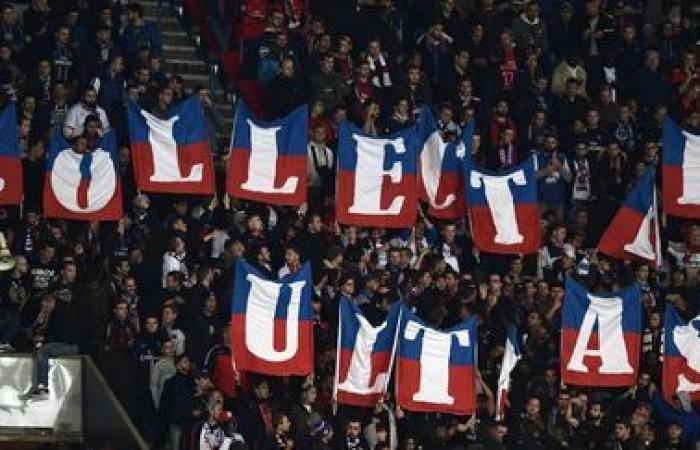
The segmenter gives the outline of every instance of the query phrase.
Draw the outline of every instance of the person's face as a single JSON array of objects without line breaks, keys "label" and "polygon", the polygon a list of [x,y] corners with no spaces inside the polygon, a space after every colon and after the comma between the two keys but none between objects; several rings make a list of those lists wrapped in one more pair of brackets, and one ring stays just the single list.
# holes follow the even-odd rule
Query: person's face
[{"label": "person's face", "polygon": [[164,308],[162,314],[162,318],[163,324],[168,325],[173,325],[175,321],[177,316],[171,308]]},{"label": "person's face", "polygon": [[172,104],[173,98],[173,93],[172,89],[168,88],[169,89],[164,89],[159,93],[158,97],[159,101],[163,107],[168,107]]},{"label": "person's face", "polygon": [[64,281],[68,283],[72,283],[76,280],[77,274],[76,266],[73,264],[67,264],[63,267],[62,272],[62,276]]},{"label": "person's face", "polygon": [[305,390],[303,399],[306,404],[312,404],[316,401],[317,397],[317,390],[316,388],[312,386]]},{"label": "person's face", "polygon": [[527,5],[527,6],[525,10],[525,14],[528,19],[528,20],[533,21],[538,17],[539,12],[539,8],[537,3],[536,2],[532,2]]},{"label": "person's face", "polygon": [[3,23],[7,24],[12,25],[14,24],[16,20],[15,11],[13,7],[6,6],[2,11],[2,19]]},{"label": "person's face", "polygon": [[348,54],[350,51],[351,47],[350,43],[348,39],[341,39],[339,42],[338,48],[338,52],[341,54]]},{"label": "person's face", "polygon": [[545,148],[548,152],[552,152],[557,149],[558,143],[557,138],[552,136],[550,136],[545,139]]},{"label": "person's face", "polygon": [[23,110],[30,112],[32,112],[36,110],[36,101],[35,97],[26,97],[23,102],[22,104],[23,106]]},{"label": "person's face", "polygon": [[453,242],[456,236],[456,226],[452,225],[448,225],[444,227],[443,232],[444,237],[447,242]]},{"label": "person's face", "polygon": [[368,49],[369,53],[374,57],[378,57],[381,52],[381,47],[380,42],[376,40],[373,40],[369,42]]},{"label": "person's face", "polygon": [[615,424],[614,431],[614,437],[615,439],[620,441],[627,440],[630,436],[630,428],[626,425],[628,424],[617,423],[619,424]]},{"label": "person's face", "polygon": [[41,251],[41,255],[40,255],[43,261],[50,261],[54,259],[55,255],[55,249],[54,247],[46,246],[48,247],[44,247]]},{"label": "person's face", "polygon": [[599,114],[596,110],[592,110],[588,112],[587,117],[587,122],[588,126],[597,126],[599,123]]},{"label": "person's face", "polygon": [[397,111],[399,114],[404,115],[408,114],[409,110],[408,100],[400,100],[397,104]]},{"label": "person's face", "polygon": [[259,400],[267,400],[269,397],[269,386],[267,382],[261,382],[256,388],[255,386],[254,392],[256,396]]},{"label": "person's face", "polygon": [[347,428],[347,436],[352,439],[355,439],[359,437],[361,432],[361,423],[357,421],[352,421],[348,423]]},{"label": "person's face", "polygon": [[455,63],[464,70],[468,65],[469,63],[470,54],[466,51],[460,51],[455,57]]},{"label": "person's face", "polygon": [[[115,57],[112,63],[112,70],[116,73],[118,74],[123,72],[124,70],[124,61],[122,57]],[[146,81],[147,79],[149,77],[146,77]],[[146,74],[148,73],[146,70]],[[140,71],[143,72],[145,71]]]},{"label": "person's face", "polygon": [[56,38],[59,43],[64,44],[64,45],[68,43],[70,35],[69,29],[65,27],[61,27],[56,33]]},{"label": "person's face", "polygon": [[562,299],[564,295],[564,290],[562,287],[558,286],[556,287],[552,287],[550,296],[551,294],[552,299]]},{"label": "person's face", "polygon": [[20,255],[16,255],[14,259],[15,259],[15,268],[19,274],[23,275],[27,273],[29,269],[28,265],[27,260],[24,256]]},{"label": "person's face", "polygon": [[489,429],[489,433],[491,437],[494,441],[499,443],[503,443],[507,434],[508,430],[507,426],[503,425],[497,425]]},{"label": "person's face", "polygon": [[511,45],[511,36],[509,32],[502,32],[500,36],[500,42],[502,47],[507,48]]},{"label": "person's face", "polygon": [[[164,357],[170,357],[170,358],[174,357],[175,353],[175,345],[173,341],[169,340],[162,344],[161,351],[161,352]],[[157,321],[152,321],[155,322],[156,326],[154,327],[152,332],[155,333],[157,330]]]},{"label": "person's face", "polygon": [[540,409],[540,403],[539,399],[535,398],[530,398],[532,399],[529,399],[526,405],[526,411],[527,415],[531,416],[535,416],[539,415]]},{"label": "person's face", "polygon": [[345,281],[341,287],[341,291],[346,295],[351,296],[354,294],[355,290],[355,283],[354,279],[349,279]]},{"label": "person's face", "polygon": [[329,74],[333,72],[334,68],[334,58],[332,57],[324,57],[322,61],[322,63],[321,68],[324,73]]},{"label": "person's face", "polygon": [[176,368],[180,374],[186,375],[190,373],[191,371],[191,362],[189,358],[188,357],[184,357],[180,359]]},{"label": "person's face", "polygon": [[287,249],[285,253],[285,262],[289,265],[294,265],[299,263],[299,255],[295,250],[291,249]]},{"label": "person's face", "polygon": [[558,407],[560,411],[564,411],[565,412],[568,407],[570,403],[570,397],[568,393],[560,393],[557,400]]},{"label": "person's face", "polygon": [[419,84],[420,80],[420,71],[416,68],[410,68],[408,72],[408,77],[409,83],[414,85]]},{"label": "person's face", "polygon": [[323,227],[323,223],[320,216],[318,215],[314,215],[311,219],[310,224],[311,230],[317,233],[321,232]]},{"label": "person's face", "polygon": [[473,93],[472,84],[470,80],[463,80],[460,85],[460,92],[462,95],[469,96]]},{"label": "person's face", "polygon": [[282,417],[280,424],[280,428],[283,433],[289,433],[289,432],[291,428],[291,421],[286,415]]},{"label": "person's face", "polygon": [[654,51],[648,51],[645,58],[645,64],[650,70],[654,71],[658,69],[660,62],[660,60],[658,52]]},{"label": "person's face", "polygon": [[667,432],[670,441],[675,442],[673,443],[680,441],[683,429],[679,425],[675,424],[673,424],[668,427]]},{"label": "person's face", "polygon": [[91,108],[95,107],[97,103],[97,94],[95,90],[90,89],[86,91],[85,92],[83,96],[83,103],[87,106]]},{"label": "person's face", "polygon": [[42,311],[46,312],[50,312],[54,310],[56,301],[54,297],[52,296],[47,296],[42,299]]},{"label": "person's face", "polygon": [[502,287],[502,282],[500,276],[496,274],[493,274],[489,276],[489,278],[488,287],[490,291],[495,293],[500,292],[500,291]]},{"label": "person's face", "polygon": [[444,123],[448,123],[452,122],[453,118],[453,111],[449,108],[444,108],[440,110],[439,115],[439,119]]},{"label": "person's face", "polygon": [[115,318],[122,321],[126,320],[128,316],[128,306],[127,304],[122,302],[123,303],[118,303],[114,308],[113,310]]},{"label": "person's face", "polygon": [[158,329],[158,320],[154,317],[149,317],[145,322],[145,326],[147,333],[152,334],[156,333]]},{"label": "person's face", "polygon": [[547,369],[544,373],[544,379],[547,385],[551,386],[555,384],[556,380],[556,375],[555,371],[551,369]]},{"label": "person's face", "polygon": [[281,65],[281,74],[286,77],[290,78],[294,76],[294,65],[292,61],[290,60],[284,60]]}]

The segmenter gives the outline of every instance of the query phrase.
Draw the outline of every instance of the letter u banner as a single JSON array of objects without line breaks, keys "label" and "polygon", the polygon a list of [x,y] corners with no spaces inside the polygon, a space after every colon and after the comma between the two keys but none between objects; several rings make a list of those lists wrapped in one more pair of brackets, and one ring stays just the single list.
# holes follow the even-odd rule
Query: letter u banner
[{"label": "letter u banner", "polygon": [[305,264],[300,271],[277,281],[267,279],[257,270],[245,261],[237,263],[232,304],[232,358],[237,369],[279,376],[298,375],[303,376],[313,372],[313,341],[311,300],[313,288],[309,263]]},{"label": "letter u banner", "polygon": [[605,387],[628,386],[636,384],[639,362],[641,323],[641,286],[637,283],[613,293],[594,294],[587,291],[585,287],[572,279],[567,277],[566,284],[561,335],[561,369],[562,381],[568,384]]},{"label": "letter u banner", "polygon": [[461,415],[472,414],[475,410],[475,374],[477,334],[476,318],[472,318],[446,331],[439,331],[429,327],[409,310],[404,307],[401,316],[399,335],[396,390],[399,405],[407,410],[421,412],[440,412]]}]

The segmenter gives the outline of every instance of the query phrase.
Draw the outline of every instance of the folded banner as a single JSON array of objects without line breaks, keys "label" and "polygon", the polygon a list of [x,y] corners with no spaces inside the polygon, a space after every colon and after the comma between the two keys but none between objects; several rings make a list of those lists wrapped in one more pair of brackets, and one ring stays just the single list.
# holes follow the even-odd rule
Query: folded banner
[{"label": "folded banner", "polygon": [[405,228],[414,226],[417,209],[417,149],[419,145],[417,130],[413,127],[402,130],[389,137],[383,138],[368,136],[357,127],[346,121],[340,125],[336,207],[337,222],[348,225],[400,228]]},{"label": "folded banner", "polygon": [[238,101],[232,131],[230,155],[227,179],[227,192],[235,197],[272,204],[298,206],[306,201],[308,122],[306,105],[297,108],[284,118],[271,122],[256,120],[242,99]]},{"label": "folded banner", "polygon": [[598,246],[601,252],[620,259],[641,259],[649,261],[656,267],[661,263],[661,243],[659,231],[658,210],[655,182],[655,168],[647,167],[646,172],[634,187],[606,230]]},{"label": "folded banner", "polygon": [[0,205],[13,204],[21,204],[23,197],[23,189],[22,166],[20,158],[20,150],[17,131],[17,121],[16,104],[10,101],[0,112]]},{"label": "folded banner", "polygon": [[537,201],[537,185],[534,158],[529,158],[519,165],[505,172],[494,173],[473,167],[469,154],[465,156],[465,177],[466,197],[474,242],[477,248],[482,251],[505,254],[525,254],[537,252],[540,245],[539,209]]},{"label": "folded banner", "polygon": [[128,124],[135,179],[138,189],[149,192],[192,194],[214,194],[215,182],[211,148],[201,104],[197,98],[190,97],[170,111],[166,118],[157,117],[131,100],[128,105]]},{"label": "folded banner", "polygon": [[95,149],[89,149],[85,138],[78,138],[72,146],[63,136],[60,130],[56,129],[51,138],[45,178],[43,203],[45,217],[93,221],[93,220],[116,221],[122,217],[122,202],[121,181],[119,176],[116,137],[114,131],[108,131],[100,140]]},{"label": "folded banner", "polygon": [[663,374],[663,397],[670,403],[675,395],[682,398],[685,394],[691,402],[700,402],[700,315],[687,322],[681,317],[674,306],[667,304],[665,315]]},{"label": "folded banner", "polygon": [[511,374],[517,363],[522,357],[520,346],[520,339],[516,325],[509,325],[508,331],[499,379],[498,380],[496,412],[495,416],[497,420],[504,420],[506,409],[507,397],[510,387]]},{"label": "folded banner", "polygon": [[396,391],[399,405],[407,410],[421,412],[439,412],[460,415],[472,414],[475,410],[475,376],[477,333],[477,320],[473,318],[463,322],[446,331],[440,331],[430,328],[407,308],[403,307],[399,329]]},{"label": "folded banner", "polygon": [[464,216],[465,210],[462,169],[463,164],[462,160],[467,152],[471,152],[471,145],[473,134],[473,123],[464,130],[462,136],[450,142],[445,142],[436,126],[434,118],[429,108],[425,106],[422,110],[419,130],[423,144],[420,153],[419,170],[420,174],[419,183],[421,200],[427,202],[429,206],[428,213],[435,217],[443,219],[458,219]]},{"label": "folded banner", "polygon": [[561,336],[561,373],[563,383],[587,386],[631,386],[637,383],[641,338],[641,286],[637,283],[613,293],[605,294],[593,294],[587,291],[585,287],[572,279],[567,277],[566,284]]},{"label": "folded banner", "polygon": [[339,320],[340,325],[338,339],[339,343],[337,351],[335,389],[335,399],[339,403],[373,408],[386,392],[392,368],[401,306],[399,302],[395,303],[383,323],[375,327],[371,325],[357,305],[346,298],[342,298],[340,304]]},{"label": "folded banner", "polygon": [[239,261],[236,267],[235,280],[232,304],[232,356],[237,369],[278,376],[299,375],[307,375],[313,371],[313,341],[311,300],[313,287],[310,267],[307,262],[298,273],[289,275],[278,281],[266,279],[259,271],[245,261]]},{"label": "folded banner", "polygon": [[663,159],[662,179],[663,203],[665,212],[671,215],[690,218],[700,218],[700,135],[694,134],[683,129],[671,119],[666,117],[663,124],[662,151]]}]

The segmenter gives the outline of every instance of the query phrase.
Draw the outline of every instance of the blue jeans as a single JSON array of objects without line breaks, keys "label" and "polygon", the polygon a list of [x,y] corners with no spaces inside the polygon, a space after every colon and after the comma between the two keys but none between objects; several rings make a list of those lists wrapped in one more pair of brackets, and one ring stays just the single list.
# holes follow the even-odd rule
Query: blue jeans
[{"label": "blue jeans", "polygon": [[37,384],[42,384],[48,387],[49,358],[78,354],[80,349],[77,345],[58,342],[51,342],[41,346],[36,353],[36,378]]}]

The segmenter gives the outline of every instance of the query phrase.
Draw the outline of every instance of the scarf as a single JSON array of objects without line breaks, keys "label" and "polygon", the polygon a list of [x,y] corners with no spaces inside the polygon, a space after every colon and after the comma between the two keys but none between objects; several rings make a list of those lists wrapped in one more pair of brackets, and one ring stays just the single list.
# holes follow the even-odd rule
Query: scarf
[{"label": "scarf", "polygon": [[380,88],[383,87],[387,88],[392,87],[392,83],[389,71],[389,67],[385,60],[384,55],[380,53],[378,58],[373,58],[372,56],[368,56],[368,60],[372,73],[372,81],[373,85]]}]

